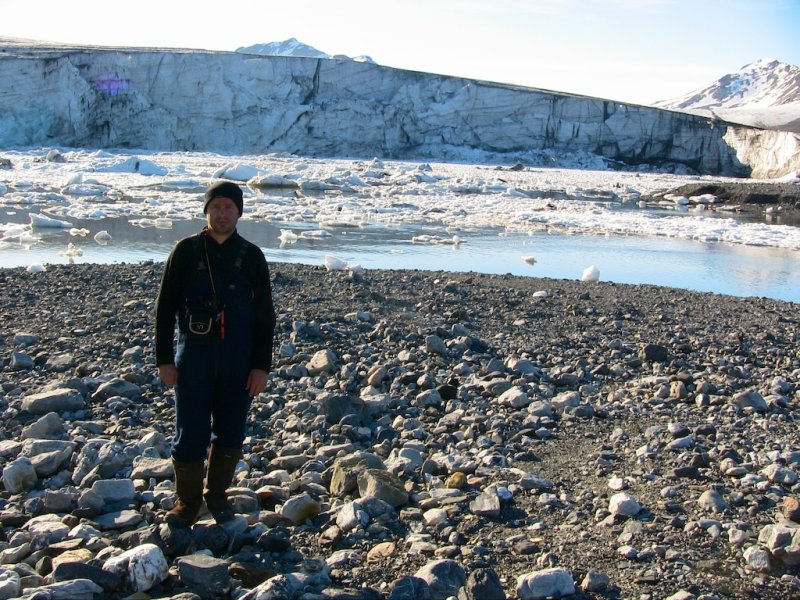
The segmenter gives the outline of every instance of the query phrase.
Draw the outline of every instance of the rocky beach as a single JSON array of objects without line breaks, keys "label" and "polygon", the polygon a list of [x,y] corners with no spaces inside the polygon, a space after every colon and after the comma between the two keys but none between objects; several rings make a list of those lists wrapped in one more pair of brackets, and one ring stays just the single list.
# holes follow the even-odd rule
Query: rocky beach
[{"label": "rocky beach", "polygon": [[321,267],[273,263],[271,268],[278,321],[274,368],[267,391],[253,400],[247,440],[230,495],[239,515],[222,528],[205,514],[192,530],[170,528],[162,520],[174,501],[169,445],[173,426],[173,395],[154,375],[153,313],[162,264],[50,265],[45,272],[0,269],[2,379],[0,457],[0,599],[234,598],[241,600],[293,599],[490,600],[503,598],[656,599],[800,598],[800,431],[800,304],[757,298],[741,298],[655,287],[464,273],[409,271],[329,271]]}]

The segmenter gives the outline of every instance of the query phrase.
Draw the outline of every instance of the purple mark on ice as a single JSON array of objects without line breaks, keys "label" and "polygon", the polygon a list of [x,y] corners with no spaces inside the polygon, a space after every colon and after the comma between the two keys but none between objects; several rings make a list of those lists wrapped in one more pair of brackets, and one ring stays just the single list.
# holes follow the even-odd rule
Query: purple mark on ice
[{"label": "purple mark on ice", "polygon": [[116,96],[128,89],[130,84],[128,80],[123,79],[114,74],[107,74],[93,80],[93,84],[101,91],[104,92],[110,96]]}]

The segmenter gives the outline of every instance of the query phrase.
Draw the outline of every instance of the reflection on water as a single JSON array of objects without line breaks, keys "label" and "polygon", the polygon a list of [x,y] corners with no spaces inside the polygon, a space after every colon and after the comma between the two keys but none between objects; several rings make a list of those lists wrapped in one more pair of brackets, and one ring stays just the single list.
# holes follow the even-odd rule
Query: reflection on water
[{"label": "reflection on water", "polygon": [[[506,234],[498,230],[457,233],[463,241],[459,246],[410,242],[414,236],[433,235],[450,238],[452,234],[432,225],[380,226],[329,229],[330,237],[315,239],[300,238],[282,247],[279,238],[281,229],[290,229],[297,234],[318,228],[316,224],[242,220],[239,224],[240,233],[262,248],[269,261],[322,265],[326,254],[368,268],[470,271],[577,280],[588,265],[599,268],[601,280],[621,283],[650,284],[743,296],[761,296],[800,302],[800,253],[790,250],[656,238],[538,234]],[[135,226],[127,219],[106,219],[97,221],[74,221],[74,227],[88,229],[90,233],[84,237],[70,236],[68,229],[35,230],[38,239],[23,247],[13,238],[0,240],[0,267],[9,267],[70,262],[70,257],[58,255],[72,243],[81,254],[71,259],[75,262],[88,263],[138,262],[148,260],[163,261],[176,241],[199,230],[204,224],[202,220],[174,221],[171,229]],[[25,214],[0,210],[1,222],[29,222]],[[104,229],[112,238],[104,246],[95,241],[94,236]],[[535,258],[533,264],[523,261],[522,256]]]}]

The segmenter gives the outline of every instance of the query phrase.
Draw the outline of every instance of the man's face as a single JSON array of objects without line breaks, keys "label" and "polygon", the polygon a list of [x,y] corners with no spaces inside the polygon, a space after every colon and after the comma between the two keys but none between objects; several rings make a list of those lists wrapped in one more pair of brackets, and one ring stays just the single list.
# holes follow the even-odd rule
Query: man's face
[{"label": "man's face", "polygon": [[238,207],[232,199],[223,196],[219,196],[212,199],[207,206],[206,214],[206,218],[208,226],[213,232],[221,236],[227,236],[233,233],[236,227],[239,217]]}]

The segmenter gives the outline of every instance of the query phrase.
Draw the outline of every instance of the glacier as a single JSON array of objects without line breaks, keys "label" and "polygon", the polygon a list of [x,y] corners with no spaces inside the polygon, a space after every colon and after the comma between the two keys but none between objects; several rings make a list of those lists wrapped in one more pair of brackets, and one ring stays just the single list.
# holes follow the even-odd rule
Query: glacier
[{"label": "glacier", "polygon": [[121,148],[177,152],[194,151],[246,154],[288,153],[319,157],[417,159],[451,161],[518,161],[541,165],[556,164],[564,156],[583,157],[588,166],[606,165],[738,177],[773,178],[800,170],[800,141],[796,134],[745,127],[686,113],[518,86],[397,69],[349,59],[270,56],[231,52],[65,46],[7,40],[0,42],[0,142],[2,148],[34,147]]}]

